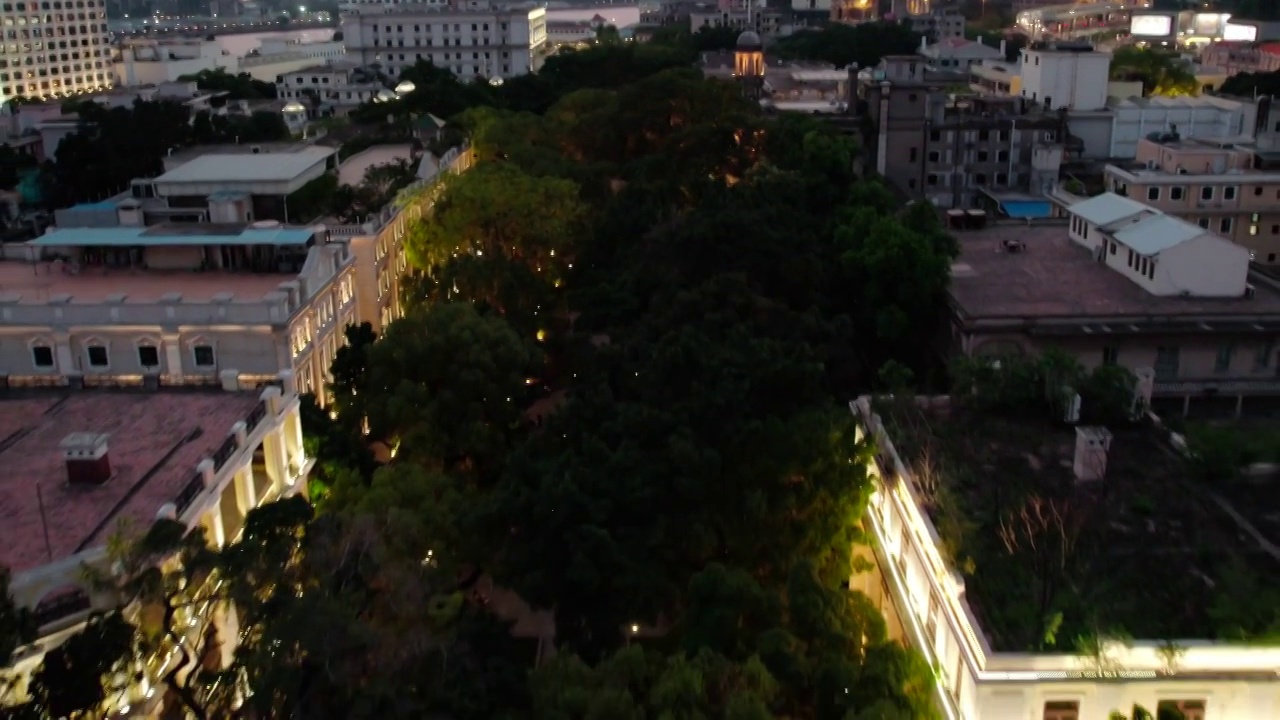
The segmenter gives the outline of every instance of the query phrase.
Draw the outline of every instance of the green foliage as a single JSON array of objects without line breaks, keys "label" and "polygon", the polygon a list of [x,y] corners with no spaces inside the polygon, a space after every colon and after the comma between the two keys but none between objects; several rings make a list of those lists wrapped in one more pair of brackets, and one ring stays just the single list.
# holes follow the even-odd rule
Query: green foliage
[{"label": "green foliage", "polygon": [[1140,80],[1143,84],[1144,95],[1173,97],[1199,94],[1199,87],[1192,69],[1178,54],[1154,48],[1139,48],[1135,46],[1121,46],[1113,52],[1110,74],[1112,80]]},{"label": "green foliage", "polygon": [[1069,396],[1074,392],[1081,396],[1081,423],[1114,426],[1133,423],[1135,376],[1125,368],[1116,366],[1100,366],[1088,373],[1071,355],[1051,348],[1040,356],[1010,355],[991,357],[958,358],[952,365],[953,394],[962,397],[984,411],[1013,416],[1036,417],[1059,421],[1064,415]]},{"label": "green foliage", "polygon": [[1280,639],[1280,592],[1274,584],[1263,582],[1244,563],[1232,562],[1223,568],[1213,602],[1209,608],[1209,614],[1220,637],[1231,640],[1273,643]]},{"label": "green foliage", "polygon": [[783,58],[826,62],[837,68],[855,65],[859,68],[874,67],[885,55],[912,54],[920,45],[920,35],[901,24],[886,22],[869,22],[853,25],[838,23],[830,23],[817,30],[805,30],[779,39],[774,49],[777,55]]},{"label": "green foliage", "polygon": [[[135,660],[135,627],[124,620],[119,612],[92,615],[83,628],[46,653],[41,664],[31,678],[28,690],[34,706],[48,717],[61,718],[96,712],[112,691],[119,692],[127,686],[131,661]],[[117,677],[124,670],[124,678]]]},{"label": "green foliage", "polygon": [[199,89],[213,92],[228,93],[227,100],[252,100],[275,99],[277,91],[274,83],[256,80],[248,73],[230,74],[223,67],[203,70],[198,73],[180,76],[178,82],[196,82]]},{"label": "green foliage", "polygon": [[18,151],[7,144],[0,144],[0,190],[11,190],[22,180],[22,174],[36,167],[37,163],[34,157]]}]

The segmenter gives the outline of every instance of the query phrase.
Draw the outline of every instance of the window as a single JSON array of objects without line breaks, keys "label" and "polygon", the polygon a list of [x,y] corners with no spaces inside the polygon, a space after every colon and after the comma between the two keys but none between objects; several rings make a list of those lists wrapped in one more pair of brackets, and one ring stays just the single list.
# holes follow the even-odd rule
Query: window
[{"label": "window", "polygon": [[941,141],[941,132],[936,130],[930,132],[930,141],[937,142]]},{"label": "window", "polygon": [[908,189],[912,189],[912,190],[916,189],[917,181],[913,178],[907,180]]},{"label": "window", "polygon": [[1003,187],[1008,186],[1009,182],[1008,174],[1004,173],[997,173],[995,177],[995,184],[999,187]]},{"label": "window", "polygon": [[1214,188],[1211,186],[1206,186],[1201,188],[1200,199],[1205,201],[1212,200],[1214,196]]},{"label": "window", "polygon": [[54,353],[51,347],[44,345],[36,345],[31,348],[33,365],[39,369],[48,369],[54,367]]},{"label": "window", "polygon": [[1254,195],[1257,196],[1261,196],[1263,193],[1263,188],[1259,186],[1254,188]]},{"label": "window", "polygon": [[1117,254],[1118,247],[1118,243],[1114,242],[1109,243],[1109,254],[1113,255]]},{"label": "window", "polygon": [[986,151],[977,151],[977,162],[987,162],[989,158],[989,153]]},{"label": "window", "polygon": [[1118,349],[1114,346],[1104,346],[1102,353],[1102,365],[1107,366],[1114,366],[1118,364]]},{"label": "window", "polygon": [[928,154],[928,158],[929,162],[940,162],[941,155],[939,151],[930,151]]},{"label": "window", "polygon": [[1264,371],[1268,369],[1270,365],[1270,361],[1275,349],[1275,339],[1268,339],[1259,346],[1255,355],[1254,368],[1254,372]]},{"label": "window", "polygon": [[87,347],[86,352],[89,367],[94,368],[105,368],[109,367],[109,356],[106,346],[95,344]]},{"label": "window", "polygon": [[1080,720],[1079,711],[1079,705],[1078,701],[1049,701],[1044,704],[1043,713],[1043,720]]},{"label": "window", "polygon": [[1002,150],[997,152],[997,160],[1000,162],[1007,162],[1009,159],[1009,152],[1006,150]]},{"label": "window", "polygon": [[193,356],[195,366],[199,368],[208,368],[216,366],[214,349],[211,345],[203,344],[193,346]]},{"label": "window", "polygon": [[1223,200],[1235,200],[1237,192],[1237,187],[1233,186],[1228,186],[1223,189]]},{"label": "window", "polygon": [[926,176],[926,184],[929,186],[938,186],[938,175],[931,173]]},{"label": "window", "polygon": [[1152,187],[1148,188],[1147,198],[1151,201],[1158,201],[1160,198],[1160,189],[1157,185]]},{"label": "window", "polygon": [[1170,380],[1178,377],[1180,360],[1178,346],[1157,346],[1155,362],[1153,368],[1158,379]]},{"label": "window", "polygon": [[141,345],[137,348],[140,367],[146,368],[154,368],[159,367],[159,357],[158,348],[153,345]]},{"label": "window", "polygon": [[1232,228],[1232,218],[1222,218],[1219,224],[1220,232],[1225,234],[1231,232]]},{"label": "window", "polygon": [[1200,227],[1207,230],[1209,227],[1209,218],[1199,218],[1197,222]]},{"label": "window", "polygon": [[918,156],[918,152],[917,148],[913,147],[909,149],[909,162],[915,162]]},{"label": "window", "polygon": [[918,101],[918,95],[914,93],[912,93],[908,95],[908,100],[913,103]]},{"label": "window", "polygon": [[1206,702],[1202,700],[1161,700],[1157,705],[1157,718],[1179,718],[1183,720],[1204,720]]},{"label": "window", "polygon": [[1219,346],[1216,354],[1214,366],[1214,372],[1220,374],[1228,372],[1230,368],[1233,358],[1235,349],[1234,345],[1227,343]]},{"label": "window", "polygon": [[1275,262],[1276,258],[1276,254],[1274,253],[1269,253],[1268,256],[1267,260],[1270,264],[1271,263]]},{"label": "window", "polygon": [[1249,228],[1248,234],[1251,236],[1257,236],[1259,232],[1258,225],[1252,224]]}]

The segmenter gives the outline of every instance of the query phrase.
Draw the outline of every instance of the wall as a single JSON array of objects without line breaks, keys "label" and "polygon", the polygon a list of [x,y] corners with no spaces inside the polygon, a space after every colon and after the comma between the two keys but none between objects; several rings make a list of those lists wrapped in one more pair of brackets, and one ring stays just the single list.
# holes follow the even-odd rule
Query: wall
[{"label": "wall", "polygon": [[1049,98],[1051,111],[1065,106],[1071,109],[1085,111],[1103,109],[1107,99],[1107,78],[1110,61],[1109,54],[1097,52],[1074,53],[1070,52],[1025,50],[1021,67],[1023,80],[1022,96],[1042,105]]}]

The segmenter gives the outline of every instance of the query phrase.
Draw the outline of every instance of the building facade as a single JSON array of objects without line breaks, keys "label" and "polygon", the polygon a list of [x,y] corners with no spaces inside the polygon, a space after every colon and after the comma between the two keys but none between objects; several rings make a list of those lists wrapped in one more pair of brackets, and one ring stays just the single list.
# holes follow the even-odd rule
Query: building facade
[{"label": "building facade", "polygon": [[[13,666],[19,698],[25,691],[25,681],[39,665],[45,652],[79,630],[91,613],[112,610],[129,600],[103,584],[89,581],[85,567],[113,580],[123,580],[107,549],[123,520],[138,533],[158,519],[175,520],[192,530],[202,529],[210,546],[221,547],[238,539],[248,512],[272,501],[306,492],[307,477],[314,462],[303,449],[299,396],[288,372],[264,389],[246,389],[234,375],[225,376],[223,388],[200,392],[80,390],[6,391],[0,398],[8,435],[21,437],[0,454],[5,466],[20,471],[1,482],[42,483],[41,503],[14,500],[0,537],[4,542],[3,563],[14,571],[9,587],[16,605],[31,612],[38,626],[38,641],[18,651]],[[174,658],[162,651],[131,668],[137,677],[123,692],[107,698],[104,711],[122,716],[153,711],[161,700],[154,691]],[[225,609],[183,608],[177,620],[195,625],[213,619],[227,659],[236,642],[234,627],[218,621]],[[169,450],[178,434],[196,438]],[[134,620],[141,609],[134,604],[123,609]]]},{"label": "building facade", "polygon": [[445,6],[429,3],[401,3],[359,4],[348,6],[342,17],[341,26],[349,58],[363,65],[379,63],[392,78],[421,60],[450,70],[463,79],[482,78],[508,78],[537,71],[541,67],[547,43],[546,8],[510,5],[468,0]]},{"label": "building facade", "polygon": [[1280,261],[1280,172],[1254,169],[1255,153],[1247,146],[1239,146],[1231,140],[1184,140],[1179,136],[1167,133],[1139,140],[1135,162],[1127,167],[1108,165],[1104,171],[1107,190],[1127,196],[1225,237],[1249,250],[1255,263],[1275,264]]},{"label": "building facade", "polygon": [[916,56],[886,57],[879,67],[858,73],[856,112],[865,113],[871,132],[865,143],[877,172],[902,190],[944,208],[978,207],[992,194],[1019,192],[1041,194],[1056,182],[1065,150],[1066,124],[1061,113],[1025,112],[1020,98],[1001,98],[954,94],[954,87],[968,78],[967,74],[939,73],[926,68],[924,59]]},{"label": "building facade", "polygon": [[333,106],[353,106],[374,100],[385,87],[375,79],[364,77],[357,67],[347,64],[313,66],[276,77],[277,97],[286,100],[296,100],[305,105],[310,104],[314,107]]},{"label": "building facade", "polygon": [[15,97],[30,99],[61,97],[110,88],[113,82],[112,59],[104,0],[7,0],[0,4],[0,28],[3,32],[3,51],[0,55],[0,102]]},{"label": "building facade", "polygon": [[951,271],[952,349],[968,356],[1032,353],[1055,347],[1074,356],[1088,369],[1104,365],[1154,369],[1153,403],[1165,417],[1189,415],[1220,417],[1268,413],[1280,406],[1280,282],[1250,266],[1248,250],[1209,230],[1126,197],[1108,193],[1092,198],[1077,198],[1055,191],[1066,221],[1019,222],[954,233],[962,251]]}]

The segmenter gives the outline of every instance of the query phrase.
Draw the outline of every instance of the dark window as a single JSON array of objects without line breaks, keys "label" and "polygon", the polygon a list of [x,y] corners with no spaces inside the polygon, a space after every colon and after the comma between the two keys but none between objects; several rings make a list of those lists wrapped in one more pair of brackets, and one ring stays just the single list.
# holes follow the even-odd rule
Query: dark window
[{"label": "dark window", "polygon": [[215,364],[215,355],[213,347],[209,345],[196,345],[193,349],[194,360],[196,367],[213,367]]},{"label": "dark window", "polygon": [[54,358],[53,349],[47,346],[36,346],[32,348],[33,365],[38,368],[50,368],[54,366]]},{"label": "dark window", "polygon": [[941,141],[941,132],[936,130],[930,132],[930,140],[936,142]]},{"label": "dark window", "polygon": [[154,346],[139,346],[138,350],[139,364],[145,368],[152,368],[160,366],[159,359],[158,348]]},{"label": "dark window", "polygon": [[909,162],[916,162],[918,155],[918,149],[913,147],[909,149]]},{"label": "dark window", "polygon": [[109,366],[109,359],[107,350],[104,346],[98,345],[87,347],[87,356],[90,367],[100,368]]},{"label": "dark window", "polygon": [[1118,349],[1113,346],[1105,346],[1102,351],[1102,364],[1105,366],[1114,366],[1118,364]]}]

